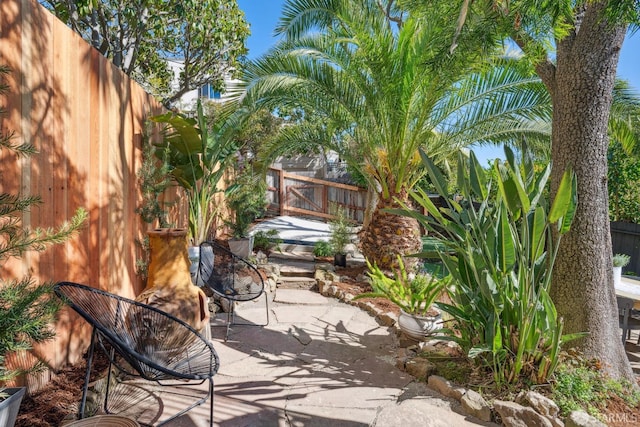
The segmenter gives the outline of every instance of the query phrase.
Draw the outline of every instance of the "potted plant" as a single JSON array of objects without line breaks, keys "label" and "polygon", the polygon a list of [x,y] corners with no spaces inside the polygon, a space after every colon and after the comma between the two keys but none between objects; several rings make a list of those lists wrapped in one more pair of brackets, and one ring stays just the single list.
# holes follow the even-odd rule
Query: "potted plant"
[{"label": "potted plant", "polygon": [[235,154],[239,144],[234,140],[233,135],[236,124],[231,111],[223,110],[213,123],[208,123],[199,99],[197,105],[197,118],[195,119],[173,112],[151,117],[150,120],[164,125],[162,142],[156,144],[156,155],[168,168],[172,177],[185,191],[188,201],[190,245],[197,246],[208,238],[215,218],[219,213],[219,205],[214,202],[214,196],[224,191],[220,185],[228,167],[233,164]]},{"label": "potted plant", "polygon": [[345,211],[342,207],[336,207],[334,211],[335,218],[329,222],[330,234],[329,244],[330,244],[334,257],[334,266],[346,267],[346,247],[351,241],[351,226]]},{"label": "potted plant", "polygon": [[618,254],[613,255],[613,272],[614,286],[619,286],[621,281],[622,272],[622,268],[628,265],[630,261],[630,256],[625,254]]},{"label": "potted plant", "polygon": [[229,186],[226,193],[226,200],[227,206],[231,212],[230,217],[227,223],[231,233],[231,238],[228,242],[230,250],[236,255],[246,259],[253,252],[253,236],[249,234],[251,224],[258,218],[263,215],[266,210],[267,203],[266,198],[266,181],[259,175],[254,172],[251,165],[246,165],[237,175],[234,183]]},{"label": "potted plant", "polygon": [[198,100],[196,119],[172,112],[151,117],[150,120],[164,125],[162,142],[155,144],[156,148],[155,153],[176,183],[184,189],[188,203],[188,220],[189,240],[188,255],[191,263],[190,270],[193,279],[200,259],[200,244],[209,238],[214,221],[220,212],[220,204],[215,203],[215,196],[224,191],[220,184],[229,166],[233,164],[235,154],[239,145],[233,137],[238,124],[232,110],[221,110],[219,115],[209,123],[200,100]]},{"label": "potted plant", "polygon": [[446,288],[450,278],[442,279],[422,273],[410,276],[406,270],[402,257],[398,256],[398,267],[391,278],[375,264],[371,265],[367,259],[368,273],[373,291],[356,296],[356,299],[382,297],[387,299],[398,306],[401,312],[398,318],[398,326],[405,335],[415,340],[421,341],[434,334],[441,326],[441,313],[433,304]]}]

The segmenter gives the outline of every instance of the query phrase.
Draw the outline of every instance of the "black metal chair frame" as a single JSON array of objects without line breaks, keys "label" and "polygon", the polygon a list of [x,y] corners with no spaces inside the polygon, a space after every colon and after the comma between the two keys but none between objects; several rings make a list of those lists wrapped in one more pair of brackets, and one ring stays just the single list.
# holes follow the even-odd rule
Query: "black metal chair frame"
[{"label": "black metal chair frame", "polygon": [[[88,351],[87,366],[78,416],[81,420],[84,416],[88,388],[96,343],[109,359],[109,365],[103,409],[109,414],[108,402],[110,385],[113,366],[128,375],[145,379],[163,386],[180,385],[198,385],[208,381],[209,387],[206,395],[186,408],[156,425],[162,425],[180,416],[203,403],[210,398],[210,425],[213,426],[214,388],[213,376],[217,373],[219,366],[219,358],[212,344],[187,323],[170,314],[148,305],[84,285],[70,282],[60,282],[54,286],[55,294],[88,322],[92,327],[91,343]],[[168,328],[177,328],[180,332],[175,335],[185,346],[170,349],[174,353],[166,360],[161,359],[147,341],[140,342],[143,338],[134,331],[129,331],[133,316],[147,316],[146,319],[158,319],[158,326]],[[128,367],[116,358],[116,354],[124,360]]]},{"label": "black metal chair frame", "polygon": [[[208,287],[217,297],[227,300],[230,306],[227,312],[225,340],[227,342],[230,329],[232,325],[251,326],[265,326],[269,324],[269,315],[268,298],[265,288],[263,276],[254,265],[247,260],[234,254],[228,249],[213,241],[205,241],[200,244],[200,257],[196,280],[196,285]],[[235,303],[255,300],[263,294],[265,298],[266,323],[259,323],[237,322],[235,318]],[[236,281],[242,269],[247,269],[251,276],[256,278],[250,291],[244,292]],[[233,261],[222,268],[220,260],[216,260],[216,253],[229,257]],[[212,252],[212,256],[206,256],[208,250]]]}]

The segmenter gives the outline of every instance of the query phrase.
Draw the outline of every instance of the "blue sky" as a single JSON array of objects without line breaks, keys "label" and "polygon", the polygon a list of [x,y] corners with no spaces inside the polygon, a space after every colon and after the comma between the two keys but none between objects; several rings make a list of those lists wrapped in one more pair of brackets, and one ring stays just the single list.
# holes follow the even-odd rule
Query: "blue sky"
[{"label": "blue sky", "polygon": [[[244,12],[247,20],[251,26],[251,35],[246,43],[249,50],[248,58],[252,59],[258,57],[269,49],[277,40],[273,35],[273,31],[279,18],[284,0],[238,0],[238,5]],[[624,41],[618,68],[618,75],[629,81],[636,90],[640,92],[640,31]],[[493,150],[483,150],[477,153],[482,161],[495,155]]]}]

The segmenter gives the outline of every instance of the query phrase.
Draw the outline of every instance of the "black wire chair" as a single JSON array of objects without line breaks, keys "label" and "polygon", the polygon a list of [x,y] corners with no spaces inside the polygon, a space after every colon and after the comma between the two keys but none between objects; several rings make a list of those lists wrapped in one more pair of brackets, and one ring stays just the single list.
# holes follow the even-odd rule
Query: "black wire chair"
[{"label": "black wire chair", "polygon": [[112,365],[127,375],[144,379],[164,386],[187,385],[197,385],[209,381],[208,393],[191,405],[156,425],[163,425],[210,399],[210,425],[213,426],[213,395],[214,387],[213,378],[219,367],[219,358],[211,343],[185,322],[169,314],[151,306],[84,285],[68,282],[60,282],[54,286],[55,294],[88,322],[93,328],[82,395],[78,416],[81,420],[84,415],[90,376],[96,344],[103,350],[109,359],[109,366],[103,407],[106,413],[110,413],[108,403],[112,371]]},{"label": "black wire chair", "polygon": [[[207,286],[215,296],[227,301],[229,306],[227,310],[225,341],[227,341],[231,325],[258,326],[267,326],[269,321],[268,297],[265,291],[265,286],[263,277],[256,267],[247,260],[234,254],[228,249],[212,241],[206,241],[200,244],[200,258],[196,281],[197,286]],[[235,303],[254,300],[263,295],[265,299],[266,323],[258,323],[237,322],[235,318]]]}]

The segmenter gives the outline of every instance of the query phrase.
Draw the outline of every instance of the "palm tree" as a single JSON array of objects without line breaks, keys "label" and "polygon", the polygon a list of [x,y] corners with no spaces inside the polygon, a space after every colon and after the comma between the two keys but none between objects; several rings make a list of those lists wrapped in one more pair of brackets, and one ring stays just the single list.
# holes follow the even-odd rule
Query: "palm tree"
[{"label": "palm tree", "polygon": [[524,136],[533,141],[549,140],[549,128],[543,125],[550,120],[549,97],[537,78],[514,65],[514,61],[504,60],[490,66],[481,63],[461,46],[454,55],[449,53],[450,35],[454,24],[443,19],[419,20],[396,9],[392,1],[384,8],[375,0],[288,0],[276,32],[283,36],[282,41],[261,58],[247,65],[245,72],[246,88],[245,102],[270,109],[300,107],[319,118],[313,128],[290,126],[267,150],[273,157],[293,144],[315,142],[335,149],[354,167],[358,168],[368,181],[369,189],[377,194],[377,202],[360,236],[363,255],[383,268],[394,266],[397,256],[420,252],[422,246],[418,223],[412,218],[397,216],[384,211],[409,202],[408,192],[423,176],[418,148],[422,148],[433,158],[443,160],[456,150],[474,143],[513,143]]}]

